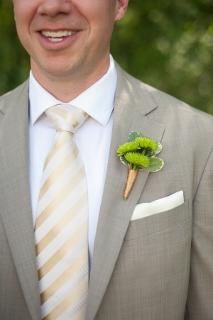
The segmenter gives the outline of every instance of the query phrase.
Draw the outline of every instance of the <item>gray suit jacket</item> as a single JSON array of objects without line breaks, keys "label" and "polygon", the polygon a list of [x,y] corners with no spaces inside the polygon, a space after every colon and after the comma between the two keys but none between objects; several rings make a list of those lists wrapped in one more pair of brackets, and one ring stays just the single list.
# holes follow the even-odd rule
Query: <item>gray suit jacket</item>
[{"label": "gray suit jacket", "polygon": [[[87,320],[181,320],[185,319],[196,320],[213,320],[213,159],[212,154],[213,138],[213,121],[212,117],[191,108],[180,101],[138,81],[127,74],[118,67],[118,85],[115,102],[114,119],[111,147],[104,193],[97,230],[94,253],[90,277]],[[35,259],[34,238],[29,187],[28,132],[28,82],[0,98],[0,320],[40,320],[40,312]],[[118,145],[127,141],[129,131],[138,131],[163,143],[163,149],[161,156],[165,162],[164,168],[157,173],[140,172],[133,190],[128,200],[123,200],[122,195],[127,173],[127,169],[120,162],[115,153]],[[150,202],[167,196],[181,190],[184,192],[184,203],[176,208],[130,222],[136,203]]]}]

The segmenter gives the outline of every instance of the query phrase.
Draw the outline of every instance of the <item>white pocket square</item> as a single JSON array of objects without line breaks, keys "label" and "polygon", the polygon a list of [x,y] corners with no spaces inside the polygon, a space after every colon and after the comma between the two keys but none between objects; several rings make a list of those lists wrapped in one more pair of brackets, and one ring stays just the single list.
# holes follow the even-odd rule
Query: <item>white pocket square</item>
[{"label": "white pocket square", "polygon": [[184,198],[183,191],[178,191],[178,192],[163,198],[147,203],[141,203],[137,205],[136,206],[132,215],[131,220],[132,221],[163,212],[174,209],[184,203]]}]

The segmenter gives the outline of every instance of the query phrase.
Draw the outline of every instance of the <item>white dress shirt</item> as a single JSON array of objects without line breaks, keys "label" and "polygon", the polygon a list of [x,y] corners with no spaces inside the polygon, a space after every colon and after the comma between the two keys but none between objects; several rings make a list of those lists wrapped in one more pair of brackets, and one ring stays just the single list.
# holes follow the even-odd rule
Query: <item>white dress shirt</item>
[{"label": "white dress shirt", "polygon": [[[96,230],[106,175],[111,138],[113,121],[112,117],[117,79],[117,75],[113,59],[110,56],[110,66],[107,73],[93,85],[69,103],[74,106],[80,108],[88,113],[90,117],[78,130],[74,136],[75,141],[79,149],[85,168],[88,186],[89,216],[88,242],[89,246],[90,260],[92,257]],[[29,122],[29,151],[30,165],[29,163],[31,195],[33,218],[35,224],[36,212],[44,162],[47,155],[53,143],[55,135],[55,130],[47,118],[44,114],[46,109],[61,102],[45,90],[36,80],[31,71],[29,82],[30,115]]]}]

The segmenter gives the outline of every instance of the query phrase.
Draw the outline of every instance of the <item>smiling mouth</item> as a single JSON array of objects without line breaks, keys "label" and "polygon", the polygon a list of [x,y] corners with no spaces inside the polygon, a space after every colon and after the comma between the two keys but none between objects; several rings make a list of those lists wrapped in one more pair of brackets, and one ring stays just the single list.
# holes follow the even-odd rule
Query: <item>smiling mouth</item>
[{"label": "smiling mouth", "polygon": [[45,30],[40,32],[42,36],[49,40],[49,41],[54,43],[58,42],[62,42],[63,40],[76,34],[77,32],[78,31],[64,30],[55,31]]}]

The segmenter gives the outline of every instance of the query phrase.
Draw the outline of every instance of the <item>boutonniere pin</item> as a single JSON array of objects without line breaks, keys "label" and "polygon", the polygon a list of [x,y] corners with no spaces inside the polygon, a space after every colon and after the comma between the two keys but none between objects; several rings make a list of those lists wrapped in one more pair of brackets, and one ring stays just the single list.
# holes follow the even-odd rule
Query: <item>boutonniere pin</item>
[{"label": "boutonniere pin", "polygon": [[162,151],[162,144],[150,138],[144,136],[140,133],[134,132],[130,132],[128,138],[128,142],[123,144],[119,146],[117,150],[117,154],[120,158],[121,162],[128,167],[128,174],[123,196],[126,201],[132,189],[137,177],[139,170],[146,170],[150,172],[156,172],[162,169],[164,165],[164,161],[156,156]]}]

